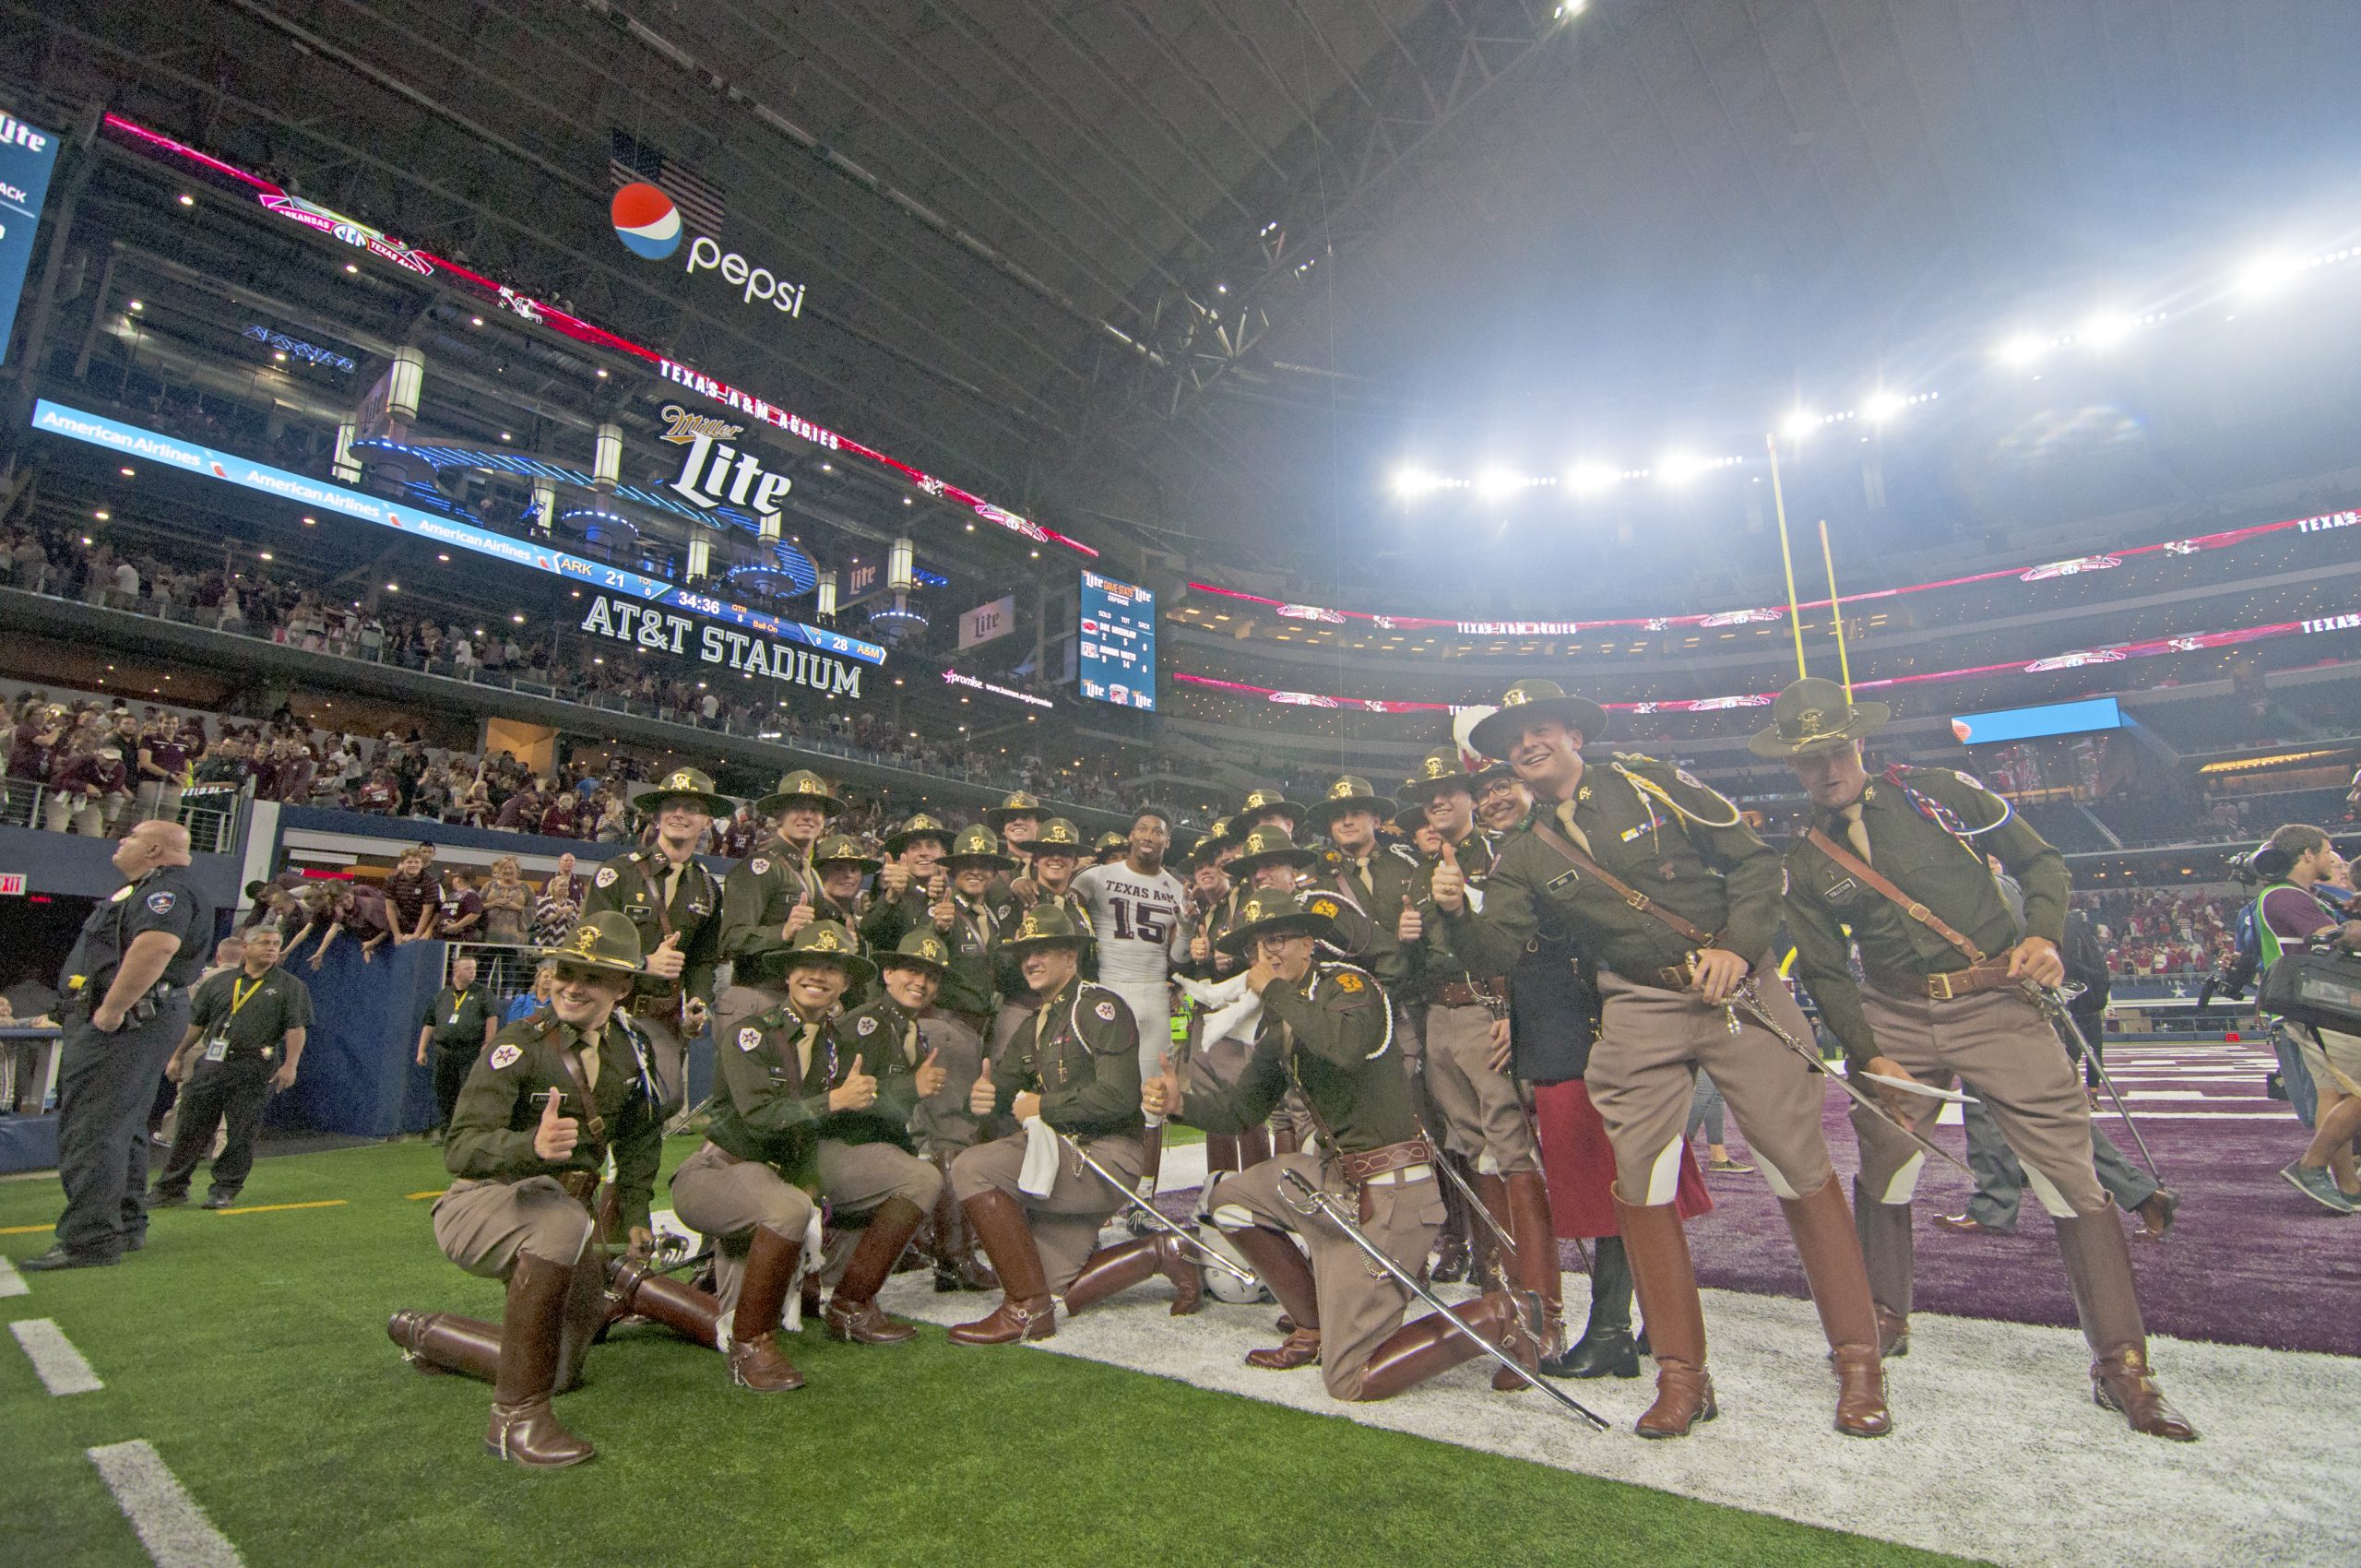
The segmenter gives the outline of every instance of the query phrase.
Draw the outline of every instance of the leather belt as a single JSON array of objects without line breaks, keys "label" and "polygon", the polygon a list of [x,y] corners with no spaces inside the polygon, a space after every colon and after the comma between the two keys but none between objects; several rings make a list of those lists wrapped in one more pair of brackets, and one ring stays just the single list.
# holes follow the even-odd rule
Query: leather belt
[{"label": "leather belt", "polygon": [[1392,1185],[1434,1179],[1434,1167],[1429,1162],[1420,1162],[1393,1170],[1382,1171],[1367,1178],[1363,1185]]},{"label": "leather belt", "polygon": [[1628,969],[1611,966],[1608,970],[1635,984],[1670,991],[1684,992],[1692,990],[1694,954],[1679,965],[1671,967]]},{"label": "leather belt", "polygon": [[676,991],[669,993],[644,993],[635,992],[625,1003],[626,1011],[634,1016],[678,1020],[682,1007],[682,993]]},{"label": "leather belt", "polygon": [[1430,1166],[1435,1155],[1431,1145],[1422,1136],[1364,1151],[1337,1153],[1338,1170],[1349,1182],[1367,1183],[1389,1177],[1394,1182],[1418,1179],[1406,1173],[1412,1168],[1423,1165]]},{"label": "leather belt", "polygon": [[1444,983],[1433,991],[1429,999],[1429,1005],[1492,1007],[1500,997],[1497,988],[1489,993],[1477,986],[1462,981]]},{"label": "leather belt", "polygon": [[2006,963],[1997,961],[1959,969],[1918,975],[1904,975],[1865,969],[1867,979],[1875,989],[1898,995],[1939,1001],[1948,1001],[1974,993],[2008,988],[2020,982],[2008,975]]}]

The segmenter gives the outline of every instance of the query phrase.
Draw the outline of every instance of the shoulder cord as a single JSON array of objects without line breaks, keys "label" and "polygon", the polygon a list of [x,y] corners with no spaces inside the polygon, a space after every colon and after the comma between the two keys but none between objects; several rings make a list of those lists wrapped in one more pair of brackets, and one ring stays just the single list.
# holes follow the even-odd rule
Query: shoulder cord
[{"label": "shoulder cord", "polygon": [[1373,1051],[1365,1054],[1365,1060],[1375,1060],[1384,1055],[1393,1043],[1394,1029],[1394,1010],[1389,997],[1373,975],[1357,966],[1347,963],[1334,962],[1316,966],[1314,972],[1316,989],[1317,976],[1347,970],[1363,977],[1384,1013],[1385,1028],[1380,1045]]},{"label": "shoulder cord", "polygon": [[1663,786],[1629,767],[1619,758],[1611,764],[1613,770],[1627,781],[1642,798],[1643,807],[1649,810],[1652,829],[1655,827],[1657,818],[1649,799],[1660,802],[1679,818],[1710,829],[1721,829],[1738,826],[1744,820],[1741,810],[1716,791],[1709,791],[1731,809],[1727,819],[1716,821],[1703,817],[1683,805]]}]

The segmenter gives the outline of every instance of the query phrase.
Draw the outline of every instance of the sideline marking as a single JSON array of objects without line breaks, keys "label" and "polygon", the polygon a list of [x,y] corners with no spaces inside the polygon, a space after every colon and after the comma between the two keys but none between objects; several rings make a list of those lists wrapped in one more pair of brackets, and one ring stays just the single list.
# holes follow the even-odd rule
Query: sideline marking
[{"label": "sideline marking", "polygon": [[0,1228],[0,1235],[16,1235],[51,1232],[54,1231],[54,1222],[44,1224],[4,1228]]},{"label": "sideline marking", "polygon": [[249,1214],[345,1206],[349,1200],[316,1200],[305,1202],[237,1207],[213,1211],[221,1215]]},{"label": "sideline marking", "polygon": [[85,1450],[158,1568],[242,1568],[242,1558],[147,1441],[136,1440]]},{"label": "sideline marking", "polygon": [[42,1319],[13,1321],[9,1326],[48,1392],[53,1396],[98,1391],[105,1386],[86,1359],[71,1343],[53,1319]]},{"label": "sideline marking", "polygon": [[30,1294],[30,1289],[6,1257],[0,1257],[0,1298],[20,1297]]},{"label": "sideline marking", "polygon": [[405,1195],[407,1201],[417,1201],[438,1198],[445,1194],[448,1188],[412,1193]]}]

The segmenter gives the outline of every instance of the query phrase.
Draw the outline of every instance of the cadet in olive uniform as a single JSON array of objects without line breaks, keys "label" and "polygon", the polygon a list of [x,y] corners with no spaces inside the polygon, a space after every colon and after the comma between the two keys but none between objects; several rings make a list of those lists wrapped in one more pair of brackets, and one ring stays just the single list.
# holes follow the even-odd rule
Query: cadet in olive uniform
[{"label": "cadet in olive uniform", "polygon": [[1110,830],[1102,833],[1095,842],[1093,849],[1093,864],[1105,865],[1125,859],[1129,852],[1129,837],[1125,834]]},{"label": "cadet in olive uniform", "polygon": [[[1420,1132],[1386,996],[1371,975],[1352,965],[1317,961],[1317,944],[1333,937],[1332,924],[1295,896],[1266,890],[1251,896],[1225,943],[1249,967],[1246,980],[1262,1010],[1252,1060],[1234,1089],[1184,1088],[1169,1072],[1149,1081],[1143,1093],[1147,1108],[1211,1131],[1238,1132],[1266,1117],[1290,1086],[1300,1089],[1323,1134],[1323,1154],[1287,1153],[1212,1182],[1204,1207],[1285,1307],[1293,1327],[1283,1346],[1249,1354],[1250,1365],[1280,1371],[1319,1360],[1328,1392],[1339,1399],[1381,1400],[1484,1352],[1440,1313],[1403,1324],[1410,1294],[1390,1276],[1379,1273],[1333,1221],[1299,1212],[1282,1178],[1290,1171],[1357,1205],[1360,1228],[1379,1248],[1414,1271],[1444,1217],[1432,1148]],[[1458,1309],[1472,1327],[1535,1367],[1539,1303],[1496,1292]],[[1301,1235],[1311,1251],[1309,1265],[1289,1235]]]},{"label": "cadet in olive uniform", "polygon": [[814,919],[834,921],[849,929],[857,928],[861,911],[860,885],[868,876],[881,869],[883,861],[865,853],[857,839],[839,834],[824,837],[813,849],[811,864],[820,886],[811,901]]},{"label": "cadet in olive uniform", "polygon": [[[1012,894],[1026,908],[1055,908],[1063,911],[1084,935],[1080,956],[1080,973],[1086,981],[1097,979],[1097,945],[1086,905],[1072,886],[1078,873],[1083,847],[1078,828],[1065,818],[1050,818],[1032,843],[1033,860],[1026,874],[1012,885]],[[1014,959],[995,944],[995,983],[1001,1001],[991,1029],[991,1055],[996,1058],[1018,1028],[1029,1027],[1040,999],[1032,992]],[[955,1087],[964,1108],[966,1091]]]},{"label": "cadet in olive uniform", "polygon": [[[996,1344],[1052,1336],[1059,1307],[1075,1313],[1161,1270],[1176,1286],[1175,1315],[1197,1310],[1203,1283],[1195,1260],[1169,1230],[1093,1251],[1099,1228],[1138,1180],[1145,1156],[1136,1024],[1120,993],[1079,978],[1082,931],[1061,909],[1030,909],[1006,943],[1041,1002],[1033,1020],[974,1088],[969,1108],[979,1117],[1006,1115],[1039,1126],[967,1149],[952,1164],[953,1189],[998,1274],[1004,1300],[987,1318],[949,1330],[957,1344]],[[1071,1138],[1125,1186],[1118,1191],[1051,1133]]]},{"label": "cadet in olive uniform", "polygon": [[[1006,794],[999,805],[985,809],[980,815],[997,835],[1004,852],[1017,863],[1013,870],[1019,874],[1029,874],[1033,848],[1050,814],[1036,795],[1019,790]],[[993,890],[995,902],[1004,901],[1007,896],[1006,879],[1003,877]]]},{"label": "cadet in olive uniform", "polygon": [[1370,971],[1390,992],[1409,978],[1409,965],[1396,936],[1397,913],[1413,895],[1418,859],[1406,846],[1381,839],[1380,827],[1401,810],[1393,799],[1378,796],[1366,779],[1347,775],[1335,781],[1323,798],[1307,810],[1304,827],[1328,838],[1330,847],[1313,866],[1311,885],[1339,894],[1368,919],[1368,937],[1359,949],[1346,956]]},{"label": "cadet in olive uniform", "polygon": [[874,978],[874,967],[858,954],[850,933],[831,921],[805,926],[785,955],[787,1003],[745,1023],[718,1045],[716,1064],[728,1094],[718,1097],[706,1144],[678,1168],[670,1184],[678,1218],[717,1242],[718,1297],[730,1322],[730,1369],[733,1383],[761,1393],[800,1388],[804,1379],[777,1348],[775,1331],[808,1250],[813,1274],[825,1272],[817,1249],[809,1246],[821,1199],[837,1218],[865,1217],[865,1224],[822,1315],[831,1337],[867,1345],[906,1342],[916,1330],[888,1318],[872,1299],[938,1196],[942,1174],[909,1150],[908,1123],[919,1096],[939,1087],[940,1065],[904,1055],[908,1040],[889,1038],[870,1019],[868,1035],[846,1035],[839,1002],[848,985]]},{"label": "cadet in olive uniform", "polygon": [[[980,1037],[992,1028],[998,1008],[998,950],[1002,932],[1015,922],[1018,911],[1014,898],[1007,893],[1006,874],[1018,869],[1015,861],[999,852],[997,839],[990,828],[972,826],[958,834],[944,862],[949,873],[950,927],[943,930],[937,905],[933,927],[951,946],[952,956],[936,1005],[960,1017]],[[995,898],[995,882],[1002,890]]]},{"label": "cadet in olive uniform", "polygon": [[777,956],[813,918],[819,885],[811,859],[825,828],[844,807],[823,778],[807,769],[784,774],[776,791],[755,802],[756,812],[772,822],[774,831],[723,879],[720,956],[732,963],[731,981],[715,1003],[713,1022],[716,1041],[731,1038],[743,1019],[782,1004],[785,992]]},{"label": "cadet in olive uniform", "polygon": [[687,1041],[704,1031],[712,1002],[724,927],[723,889],[695,855],[695,848],[716,817],[727,821],[736,803],[715,791],[710,778],[694,769],[681,768],[632,799],[633,807],[656,820],[657,842],[600,865],[583,901],[581,918],[612,909],[632,920],[646,956],[646,973],[625,1005],[651,1044],[667,1101],[685,1100]]},{"label": "cadet in olive uniform", "polygon": [[935,927],[938,909],[949,898],[949,873],[940,861],[949,852],[955,836],[945,824],[929,814],[914,814],[883,841],[889,862],[880,871],[860,932],[873,952],[893,950],[908,931]]},{"label": "cadet in olive uniform", "polygon": [[421,1027],[415,1059],[418,1065],[427,1065],[430,1044],[433,1048],[433,1088],[439,1127],[447,1127],[460,1090],[476,1060],[489,1047],[499,1022],[498,1004],[488,989],[477,980],[477,959],[464,951],[452,959],[448,983],[438,992]]},{"label": "cadet in olive uniform", "polygon": [[[1873,780],[1862,766],[1858,740],[1885,721],[1884,704],[1854,704],[1837,683],[1805,678],[1780,694],[1770,726],[1750,742],[1757,754],[1786,758],[1820,809],[1788,854],[1787,922],[1797,945],[1797,971],[1852,1068],[1904,1126],[1929,1120],[1936,1102],[1895,1084],[1868,1084],[1867,1075],[1945,1087],[1964,1077],[1985,1103],[2055,1223],[2073,1296],[2092,1352],[2094,1398],[2144,1433],[2187,1442],[2197,1432],[2165,1399],[2151,1372],[2129,1249],[2114,1206],[2094,1171],[2088,1102],[2032,990],[2058,985],[2065,974],[2058,948],[2070,884],[2062,856],[1977,780],[1943,768],[1895,768]],[[1854,1200],[1883,1336],[1896,1355],[1906,1343],[1914,1270],[1911,1199],[1925,1154],[1892,1126],[1856,1107],[1862,1161]],[[1987,862],[1995,857],[2023,889],[2023,935]],[[1866,986],[1853,980],[1849,959],[1857,946]]]},{"label": "cadet in olive uniform", "polygon": [[212,1209],[231,1207],[252,1169],[255,1139],[270,1096],[293,1085],[312,1015],[311,996],[304,983],[279,968],[280,935],[275,927],[263,926],[249,932],[241,968],[217,974],[196,988],[187,1033],[167,1073],[182,1087],[172,1151],[148,1199],[151,1207],[185,1204],[194,1169],[209,1147],[217,1126],[227,1121],[227,1140],[212,1165],[210,1191],[202,1206]]},{"label": "cadet in olive uniform", "polygon": [[214,910],[193,885],[189,832],[177,824],[153,820],[137,824],[117,845],[111,862],[127,881],[87,917],[61,975],[63,1036],[58,1070],[58,1169],[66,1201],[51,1250],[18,1264],[28,1271],[113,1265],[145,1243],[148,1176],[146,1118],[164,1066],[183,1039],[191,1008],[186,988],[202,970],[213,939]]},{"label": "cadet in olive uniform", "polygon": [[[567,1466],[592,1457],[592,1446],[557,1423],[550,1396],[576,1383],[587,1348],[607,1316],[604,1262],[592,1247],[599,1226],[593,1217],[601,1170],[611,1153],[615,1164],[615,1208],[635,1253],[649,1244],[649,1201],[661,1157],[663,1123],[677,1106],[664,1100],[649,1052],[621,1008],[646,972],[633,921],[611,910],[585,916],[559,946],[540,950],[557,966],[551,1006],[501,1030],[461,1091],[445,1146],[445,1165],[456,1179],[432,1212],[435,1238],[445,1256],[469,1273],[507,1281],[486,1451],[532,1467]],[[415,1360],[466,1365],[481,1336],[469,1320],[405,1313],[390,1321],[387,1332]]]},{"label": "cadet in olive uniform", "polygon": [[1503,845],[1477,910],[1458,870],[1446,861],[1432,876],[1432,897],[1453,949],[1477,973],[1506,973],[1548,911],[1600,967],[1604,1029],[1584,1075],[1616,1151],[1618,1215],[1657,1364],[1657,1397],[1636,1429],[1645,1437],[1678,1437],[1717,1412],[1704,1364],[1704,1325],[1685,1235],[1672,1204],[1695,1071],[1710,1071],[1738,1116],[1794,1234],[1839,1377],[1836,1430],[1870,1437],[1889,1431],[1873,1308],[1858,1242],[1821,1131],[1823,1087],[1816,1064],[1786,1047],[1753,1011],[1758,1007],[1799,1043],[1812,1035],[1770,961],[1786,876],[1780,861],[1727,800],[1664,763],[1624,755],[1597,774],[1584,769],[1580,747],[1605,729],[1604,711],[1540,680],[1519,683],[1470,734],[1477,751],[1507,758],[1538,802],[1526,828]]}]

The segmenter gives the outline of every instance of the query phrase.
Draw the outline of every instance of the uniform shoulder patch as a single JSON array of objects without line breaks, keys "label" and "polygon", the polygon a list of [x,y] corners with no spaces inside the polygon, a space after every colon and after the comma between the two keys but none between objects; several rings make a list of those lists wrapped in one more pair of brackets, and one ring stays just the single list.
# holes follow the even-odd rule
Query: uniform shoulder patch
[{"label": "uniform shoulder patch", "polygon": [[1684,769],[1675,768],[1672,776],[1679,782],[1691,788],[1702,790],[1706,788],[1700,780]]},{"label": "uniform shoulder patch", "polygon": [[865,1038],[875,1033],[878,1028],[878,1020],[874,1016],[861,1017],[859,1021],[856,1031],[858,1035]]},{"label": "uniform shoulder patch", "polygon": [[738,1036],[738,1044],[741,1051],[751,1051],[758,1048],[762,1042],[763,1033],[760,1028],[751,1026],[741,1028]]},{"label": "uniform shoulder patch", "polygon": [[756,857],[749,861],[749,867],[753,875],[760,876],[767,874],[770,869],[770,862],[767,858]]},{"label": "uniform shoulder patch", "polygon": [[611,886],[619,878],[619,873],[613,865],[610,864],[600,867],[594,878],[594,885],[600,888]]},{"label": "uniform shoulder patch", "polygon": [[160,890],[148,895],[145,901],[148,909],[152,912],[160,915],[168,913],[175,907],[176,896],[169,890]]},{"label": "uniform shoulder patch", "polygon": [[1960,770],[1953,770],[1955,777],[1963,783],[1975,790],[1990,792],[1987,787],[1978,778]]},{"label": "uniform shoulder patch", "polygon": [[1365,982],[1358,973],[1350,970],[1341,970],[1335,973],[1335,979],[1338,989],[1348,993],[1358,992],[1365,989]]},{"label": "uniform shoulder patch", "polygon": [[1111,1001],[1102,1000],[1092,1009],[1100,1021],[1111,1023],[1115,1020],[1117,1015],[1116,1004]]},{"label": "uniform shoulder patch", "polygon": [[1324,919],[1334,920],[1341,910],[1341,905],[1335,899],[1323,897],[1311,901],[1307,907],[1309,911]]},{"label": "uniform shoulder patch", "polygon": [[495,1071],[504,1070],[521,1059],[523,1052],[519,1045],[511,1042],[496,1045],[488,1059],[490,1067]]}]

